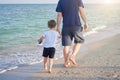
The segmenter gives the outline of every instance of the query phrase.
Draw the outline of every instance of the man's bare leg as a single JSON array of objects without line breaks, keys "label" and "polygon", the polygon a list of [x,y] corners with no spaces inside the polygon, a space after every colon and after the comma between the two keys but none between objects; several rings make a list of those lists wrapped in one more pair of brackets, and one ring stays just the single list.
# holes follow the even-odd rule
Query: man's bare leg
[{"label": "man's bare leg", "polygon": [[76,55],[78,52],[80,48],[81,45],[82,44],[78,43],[74,45],[72,54],[69,59],[74,65],[78,65],[77,64],[75,60]]},{"label": "man's bare leg", "polygon": [[63,52],[64,56],[64,65],[65,67],[69,67],[68,56],[69,58],[69,52],[70,46],[64,46]]},{"label": "man's bare leg", "polygon": [[47,57],[44,57],[44,71],[47,71]]},{"label": "man's bare leg", "polygon": [[49,73],[53,72],[52,71],[53,62],[53,58],[50,58],[49,61]]}]

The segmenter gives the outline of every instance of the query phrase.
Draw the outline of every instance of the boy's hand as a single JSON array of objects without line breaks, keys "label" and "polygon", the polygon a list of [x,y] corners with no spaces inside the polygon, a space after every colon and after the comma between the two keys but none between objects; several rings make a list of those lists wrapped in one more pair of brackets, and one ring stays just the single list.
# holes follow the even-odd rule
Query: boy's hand
[{"label": "boy's hand", "polygon": [[44,36],[41,36],[39,40],[38,38],[38,42],[43,41],[44,40]]},{"label": "boy's hand", "polygon": [[58,38],[62,38],[62,34],[61,36],[60,34]]}]

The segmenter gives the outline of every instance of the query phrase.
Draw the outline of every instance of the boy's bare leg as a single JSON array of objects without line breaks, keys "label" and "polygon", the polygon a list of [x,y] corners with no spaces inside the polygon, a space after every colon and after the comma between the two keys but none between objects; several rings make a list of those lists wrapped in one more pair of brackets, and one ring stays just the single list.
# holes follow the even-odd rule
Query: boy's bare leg
[{"label": "boy's bare leg", "polygon": [[70,65],[68,61],[69,53],[70,46],[64,46],[63,52],[64,56],[64,65],[65,67],[69,67],[69,65]]},{"label": "boy's bare leg", "polygon": [[74,65],[78,65],[77,64],[75,60],[75,57],[79,50],[81,45],[82,44],[78,43],[74,45],[72,54],[69,59]]},{"label": "boy's bare leg", "polygon": [[49,73],[53,72],[52,71],[53,62],[53,58],[49,58]]},{"label": "boy's bare leg", "polygon": [[44,70],[47,71],[47,57],[44,57]]}]

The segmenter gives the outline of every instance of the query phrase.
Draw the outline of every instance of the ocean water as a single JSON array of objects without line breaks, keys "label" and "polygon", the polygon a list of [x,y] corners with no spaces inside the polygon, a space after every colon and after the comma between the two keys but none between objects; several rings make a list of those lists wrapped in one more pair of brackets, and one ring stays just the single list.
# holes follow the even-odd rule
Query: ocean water
[{"label": "ocean water", "polygon": [[[44,31],[48,29],[47,26],[47,21],[51,19],[56,19],[56,17],[57,13],[55,12],[56,6],[56,4],[0,4],[0,73],[6,72],[6,71],[14,69],[20,66],[30,65],[33,64],[42,62],[42,53],[43,47],[37,46],[37,39],[41,36]],[[86,37],[96,33],[97,31],[97,30],[106,28],[111,26],[112,25],[113,27],[118,24],[120,23],[120,10],[119,5],[115,4],[108,5],[98,4],[86,4],[85,7],[85,9],[88,21],[90,27],[88,32],[83,35]],[[62,49],[61,42],[59,39],[56,45],[57,45],[57,49],[56,53],[55,58],[56,59],[63,57],[61,49]]]}]

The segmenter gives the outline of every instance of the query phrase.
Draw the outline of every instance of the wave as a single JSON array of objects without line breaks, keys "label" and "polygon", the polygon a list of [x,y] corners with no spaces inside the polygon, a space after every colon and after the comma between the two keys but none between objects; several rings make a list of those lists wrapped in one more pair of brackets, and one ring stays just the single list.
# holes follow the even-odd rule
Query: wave
[{"label": "wave", "polygon": [[99,32],[97,31],[105,28],[108,26],[102,25],[104,26],[99,26],[92,29],[92,30],[85,33],[84,34],[85,37],[96,33]]},{"label": "wave", "polygon": [[7,71],[13,70],[18,68],[18,66],[14,66],[16,67],[11,67],[7,69],[1,70],[0,69],[0,74],[1,74]]}]

